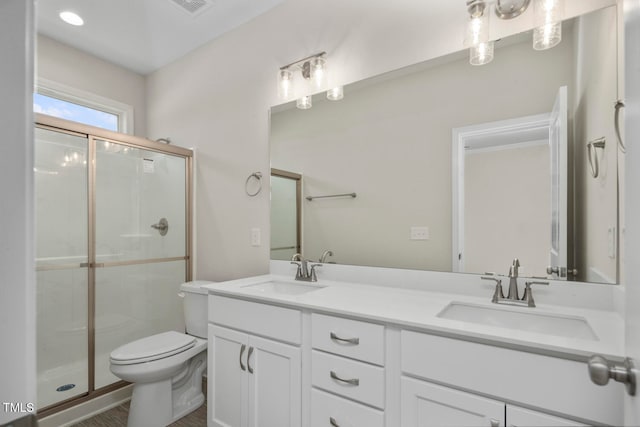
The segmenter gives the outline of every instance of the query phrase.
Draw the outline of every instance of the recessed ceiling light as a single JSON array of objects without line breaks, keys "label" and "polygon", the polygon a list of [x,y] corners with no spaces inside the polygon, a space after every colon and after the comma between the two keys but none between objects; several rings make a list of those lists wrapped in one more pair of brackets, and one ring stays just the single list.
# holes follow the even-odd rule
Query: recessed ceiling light
[{"label": "recessed ceiling light", "polygon": [[59,17],[65,22],[71,25],[77,26],[81,26],[84,24],[84,20],[77,14],[73,12],[69,11],[62,11],[64,12],[60,12]]}]

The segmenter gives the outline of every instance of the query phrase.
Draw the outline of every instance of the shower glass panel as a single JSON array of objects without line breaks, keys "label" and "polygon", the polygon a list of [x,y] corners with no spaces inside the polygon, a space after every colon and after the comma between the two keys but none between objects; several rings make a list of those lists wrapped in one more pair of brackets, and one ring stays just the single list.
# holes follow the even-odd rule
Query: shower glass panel
[{"label": "shower glass panel", "polygon": [[137,265],[108,267],[96,269],[95,372],[95,387],[98,389],[120,380],[109,371],[109,354],[119,346],[140,338],[169,330],[184,331],[184,322],[182,314],[181,299],[177,296],[179,284],[184,282],[186,273],[184,260],[170,262],[138,264]]},{"label": "shower glass panel", "polygon": [[[100,263],[182,257],[186,255],[186,181],[186,163],[185,158],[141,149],[103,140],[96,140],[96,262]],[[166,219],[168,227],[164,235],[160,222],[162,218]]]},{"label": "shower glass panel", "polygon": [[88,138],[84,135],[60,132],[37,128],[35,132],[34,178],[36,206],[37,333],[37,404],[39,408],[46,407],[75,396],[85,394],[88,390],[88,193],[87,166]]},{"label": "shower glass panel", "polygon": [[95,291],[95,388],[99,389],[119,380],[109,372],[109,354],[116,348],[133,340],[168,330],[184,331],[181,302],[178,296],[179,285],[186,280],[187,258],[186,210],[187,200],[187,165],[184,157],[137,148],[111,141],[96,139],[95,196],[95,240],[96,256]]}]

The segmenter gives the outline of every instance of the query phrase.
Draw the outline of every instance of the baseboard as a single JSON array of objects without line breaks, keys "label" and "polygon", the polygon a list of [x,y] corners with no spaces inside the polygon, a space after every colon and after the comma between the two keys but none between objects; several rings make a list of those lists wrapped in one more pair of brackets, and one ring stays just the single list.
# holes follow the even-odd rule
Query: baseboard
[{"label": "baseboard", "polygon": [[38,422],[39,427],[64,427],[72,425],[94,416],[126,402],[131,399],[133,385],[128,385],[121,388],[88,401],[77,405],[44,418],[40,419]]}]

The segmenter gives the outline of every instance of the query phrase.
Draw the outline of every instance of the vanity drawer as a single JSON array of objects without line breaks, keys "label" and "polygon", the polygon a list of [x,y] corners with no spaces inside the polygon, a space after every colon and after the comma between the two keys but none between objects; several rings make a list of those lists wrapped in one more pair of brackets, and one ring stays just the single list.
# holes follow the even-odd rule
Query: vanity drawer
[{"label": "vanity drawer", "polygon": [[374,406],[380,408],[384,408],[385,384],[384,368],[344,358],[319,351],[312,350],[312,382],[313,386]]},{"label": "vanity drawer", "polygon": [[334,425],[341,427],[384,427],[384,412],[336,396],[317,389],[312,389],[311,398],[311,427],[330,427]]},{"label": "vanity drawer", "polygon": [[208,312],[209,322],[263,336],[298,345],[301,345],[301,312],[297,310],[232,298],[215,295],[209,295]]},{"label": "vanity drawer", "polygon": [[380,365],[384,365],[384,326],[376,324],[319,314],[312,313],[312,344],[313,348]]}]

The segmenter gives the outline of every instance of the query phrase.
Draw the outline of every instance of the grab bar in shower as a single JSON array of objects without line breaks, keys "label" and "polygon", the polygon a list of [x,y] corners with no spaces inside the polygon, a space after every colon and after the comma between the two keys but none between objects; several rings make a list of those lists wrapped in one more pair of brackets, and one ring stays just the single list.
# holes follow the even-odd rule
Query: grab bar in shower
[{"label": "grab bar in shower", "polygon": [[357,195],[354,191],[353,193],[337,194],[333,195],[315,196],[310,196],[306,197],[307,201],[311,201],[315,199],[327,198],[348,197],[355,198],[358,196]]}]

